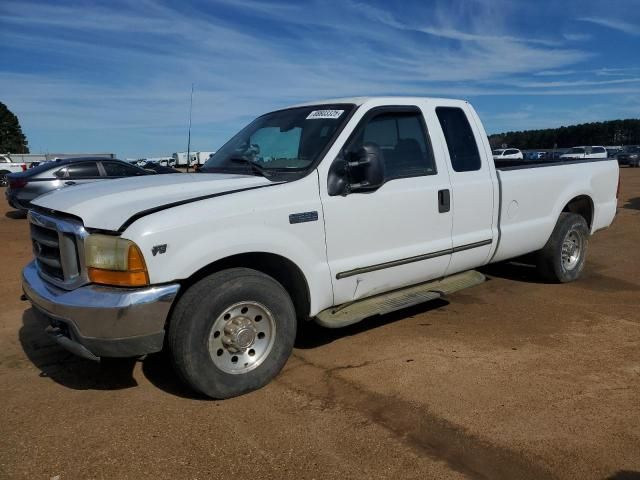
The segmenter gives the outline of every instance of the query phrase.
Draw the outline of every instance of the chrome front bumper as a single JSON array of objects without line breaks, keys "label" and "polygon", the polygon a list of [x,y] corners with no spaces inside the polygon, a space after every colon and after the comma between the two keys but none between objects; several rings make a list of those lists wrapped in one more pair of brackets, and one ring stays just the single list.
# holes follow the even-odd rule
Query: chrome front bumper
[{"label": "chrome front bumper", "polygon": [[43,280],[40,276],[35,262],[31,262],[23,270],[22,280],[24,293],[35,308],[50,318],[52,327],[48,330],[60,344],[74,353],[90,358],[101,357],[128,357],[161,351],[164,339],[164,327],[171,307],[180,288],[179,284],[174,284],[137,288],[122,288],[88,285],[69,291],[57,287]]}]

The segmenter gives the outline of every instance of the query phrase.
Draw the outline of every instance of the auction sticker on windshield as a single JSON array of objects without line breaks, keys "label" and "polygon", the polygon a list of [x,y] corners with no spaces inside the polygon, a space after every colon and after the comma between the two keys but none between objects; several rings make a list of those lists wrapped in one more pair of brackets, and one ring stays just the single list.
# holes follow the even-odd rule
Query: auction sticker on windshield
[{"label": "auction sticker on windshield", "polygon": [[305,119],[336,119],[340,117],[345,110],[315,110],[310,113]]}]

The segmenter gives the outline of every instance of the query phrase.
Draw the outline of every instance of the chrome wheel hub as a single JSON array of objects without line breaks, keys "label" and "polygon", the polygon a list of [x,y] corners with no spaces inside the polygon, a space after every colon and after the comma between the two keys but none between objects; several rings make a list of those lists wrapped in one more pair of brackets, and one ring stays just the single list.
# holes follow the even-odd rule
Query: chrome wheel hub
[{"label": "chrome wheel hub", "polygon": [[250,347],[255,342],[257,331],[250,318],[245,317],[237,317],[227,322],[224,328],[224,334],[222,338],[222,342],[230,352],[239,352]]},{"label": "chrome wheel hub", "polygon": [[578,232],[570,230],[563,241],[561,256],[563,267],[567,270],[571,270],[576,267],[580,260],[583,248],[583,242],[582,238]]},{"label": "chrome wheel hub", "polygon": [[221,370],[227,373],[234,374],[245,373],[258,367],[265,360],[272,349],[275,338],[276,325],[273,316],[267,307],[260,303],[247,301],[235,304],[224,310],[214,323],[210,332],[208,346],[210,355],[215,365]]}]

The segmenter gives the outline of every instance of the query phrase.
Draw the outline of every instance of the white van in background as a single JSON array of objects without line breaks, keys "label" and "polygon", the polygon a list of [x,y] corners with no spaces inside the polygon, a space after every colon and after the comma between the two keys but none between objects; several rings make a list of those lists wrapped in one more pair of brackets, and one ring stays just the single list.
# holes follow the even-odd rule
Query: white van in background
[{"label": "white van in background", "polygon": [[607,150],[602,146],[578,146],[572,148],[564,154],[560,156],[560,160],[581,159],[604,159],[608,157]]}]

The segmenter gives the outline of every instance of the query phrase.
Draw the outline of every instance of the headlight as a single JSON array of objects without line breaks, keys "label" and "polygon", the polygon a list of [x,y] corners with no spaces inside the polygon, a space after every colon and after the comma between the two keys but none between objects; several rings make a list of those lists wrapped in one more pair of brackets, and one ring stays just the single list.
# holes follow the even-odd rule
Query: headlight
[{"label": "headlight", "polygon": [[149,279],[144,258],[138,246],[132,241],[115,236],[92,234],[85,239],[85,263],[88,270],[88,275],[91,282],[99,284],[122,286],[144,286],[149,284]]}]

